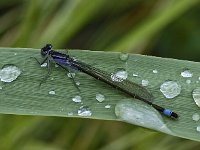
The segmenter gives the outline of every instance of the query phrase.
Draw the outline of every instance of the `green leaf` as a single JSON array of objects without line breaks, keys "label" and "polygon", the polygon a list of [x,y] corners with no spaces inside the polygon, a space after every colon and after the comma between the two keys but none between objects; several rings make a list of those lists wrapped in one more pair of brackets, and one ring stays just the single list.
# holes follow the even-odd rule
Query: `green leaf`
[{"label": "green leaf", "polygon": [[[199,123],[192,120],[192,115],[196,113],[200,114],[200,110],[195,103],[192,97],[192,91],[200,85],[198,85],[199,69],[199,63],[187,61],[146,56],[129,54],[127,60],[120,59],[121,53],[107,52],[95,52],[79,50],[70,50],[69,54],[82,61],[102,70],[109,72],[115,72],[120,69],[125,69],[128,73],[128,79],[133,82],[139,84],[144,79],[149,81],[147,88],[154,97],[154,103],[165,108],[169,108],[179,114],[179,119],[175,120],[165,117],[145,103],[132,98],[102,82],[86,74],[76,71],[75,81],[79,83],[80,93],[74,85],[71,79],[67,78],[66,71],[59,67],[52,66],[52,73],[46,82],[39,86],[40,83],[47,74],[47,68],[41,67],[32,57],[42,60],[39,50],[23,48],[0,48],[0,66],[3,67],[6,65],[12,64],[18,67],[22,72],[18,78],[15,81],[8,83],[1,82],[0,98],[0,112],[6,114],[33,115],[51,116],[78,117],[84,117],[77,114],[81,106],[87,106],[92,114],[86,117],[93,119],[112,120],[129,122],[130,123],[164,132],[175,136],[182,137],[199,141],[200,139],[199,133],[196,129]],[[171,80],[176,82],[181,85],[181,94],[172,99],[166,99],[164,95],[160,92],[160,85],[167,80]],[[187,78],[182,77],[181,72],[187,67],[193,74],[190,84],[186,83]],[[102,102],[98,102],[95,95],[100,93],[105,96],[105,100]],[[77,95],[81,96],[82,103],[76,103],[72,101],[72,98]],[[55,91],[55,94],[49,94],[50,91]],[[155,68],[158,72],[156,73],[152,73]],[[139,75],[134,78],[133,73]],[[106,105],[112,106],[109,108],[105,108]]]}]

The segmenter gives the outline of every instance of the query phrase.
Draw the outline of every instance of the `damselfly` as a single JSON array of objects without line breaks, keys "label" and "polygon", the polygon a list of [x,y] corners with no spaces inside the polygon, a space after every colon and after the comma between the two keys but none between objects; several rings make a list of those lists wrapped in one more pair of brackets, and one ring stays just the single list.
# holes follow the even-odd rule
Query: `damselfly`
[{"label": "damselfly", "polygon": [[120,78],[116,77],[114,77],[120,79],[118,80],[113,80],[113,74],[107,72],[94,67],[90,65],[80,61],[72,57],[71,57],[67,54],[62,53],[54,50],[52,50],[52,46],[51,44],[47,44],[46,46],[41,49],[41,54],[44,58],[44,59],[41,63],[36,59],[40,64],[47,62],[48,72],[46,79],[50,74],[51,70],[50,62],[53,61],[59,66],[69,72],[68,68],[71,68],[87,74],[111,86],[127,94],[132,97],[142,101],[150,105],[158,111],[165,115],[166,116],[177,119],[178,118],[178,114],[170,110],[157,105],[152,102],[153,98],[152,94],[145,88],[135,83],[128,80],[121,80]]}]

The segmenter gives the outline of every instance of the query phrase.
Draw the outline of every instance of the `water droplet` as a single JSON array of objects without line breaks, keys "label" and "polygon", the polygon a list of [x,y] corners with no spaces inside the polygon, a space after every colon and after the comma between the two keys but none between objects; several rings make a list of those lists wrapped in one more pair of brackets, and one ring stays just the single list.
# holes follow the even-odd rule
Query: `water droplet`
[{"label": "water droplet", "polygon": [[133,73],[133,77],[138,77],[138,74]]},{"label": "water droplet", "polygon": [[194,89],[192,93],[193,98],[197,106],[200,107],[200,88],[199,87],[195,89]]},{"label": "water droplet", "polygon": [[171,99],[179,95],[181,91],[181,84],[180,86],[177,82],[173,81],[168,81],[164,82],[160,87],[160,90],[166,98]]},{"label": "water droplet", "polygon": [[118,71],[118,72],[114,74],[112,72],[111,77],[111,79],[116,82],[122,82],[122,81],[127,79],[128,75],[129,74],[125,71]]},{"label": "water droplet", "polygon": [[126,53],[120,53],[120,60],[125,61],[127,60],[129,55]]},{"label": "water droplet", "polygon": [[192,116],[192,118],[194,121],[198,121],[200,118],[199,114],[198,113],[194,113]]},{"label": "water droplet", "polygon": [[17,54],[18,53],[14,53],[15,57]]},{"label": "water droplet", "polygon": [[78,96],[78,95],[74,97],[73,96],[72,101],[73,101],[77,103],[80,103],[82,100],[81,96]]},{"label": "water droplet", "polygon": [[111,107],[111,105],[105,105],[106,110],[107,109],[110,109]]},{"label": "water droplet", "polygon": [[76,85],[79,86],[80,84],[80,82],[76,82]]},{"label": "water droplet", "polygon": [[188,84],[192,83],[191,82],[191,80],[187,79],[186,82]]},{"label": "water droplet", "polygon": [[161,114],[152,107],[148,105],[144,105],[141,101],[125,100],[124,101],[120,101],[116,104],[115,109],[115,113],[118,118],[123,121],[133,124],[149,128],[161,131],[166,133],[171,134],[171,132],[163,122]]},{"label": "water droplet", "polygon": [[55,66],[56,68],[59,67],[56,63]]},{"label": "water droplet", "polygon": [[148,80],[142,80],[142,86],[148,86],[149,82]]},{"label": "water droplet", "polygon": [[97,95],[96,93],[96,100],[99,102],[103,102],[105,100],[105,96],[102,94],[98,93]]},{"label": "water droplet", "polygon": [[73,112],[68,112],[67,115],[69,116],[73,116]]},{"label": "water droplet", "polygon": [[75,77],[75,73],[67,73],[67,76],[70,78],[74,78]]},{"label": "water droplet", "polygon": [[10,65],[9,66],[5,66],[4,68],[0,70],[0,77],[1,81],[6,82],[11,82],[17,79],[17,78],[21,73],[21,71],[18,67]]},{"label": "water droplet", "polygon": [[200,132],[200,126],[197,126],[196,130],[199,132]]},{"label": "water droplet", "polygon": [[47,67],[47,63],[43,63],[42,65],[41,63],[41,67]]},{"label": "water droplet", "polygon": [[200,77],[197,78],[200,80]]},{"label": "water droplet", "polygon": [[78,110],[78,115],[81,116],[91,116],[92,114],[92,113],[88,106],[81,106]]},{"label": "water droplet", "polygon": [[51,95],[55,95],[56,94],[54,90],[50,90],[52,91],[49,91],[50,96]]},{"label": "water droplet", "polygon": [[193,76],[193,72],[192,74],[191,71],[189,69],[185,69],[185,70],[181,72],[181,76],[186,78],[191,77]]},{"label": "water droplet", "polygon": [[155,73],[157,73],[159,72],[155,69],[154,68],[153,73],[157,74]]},{"label": "water droplet", "polygon": [[0,85],[0,90],[2,90],[3,89]]}]

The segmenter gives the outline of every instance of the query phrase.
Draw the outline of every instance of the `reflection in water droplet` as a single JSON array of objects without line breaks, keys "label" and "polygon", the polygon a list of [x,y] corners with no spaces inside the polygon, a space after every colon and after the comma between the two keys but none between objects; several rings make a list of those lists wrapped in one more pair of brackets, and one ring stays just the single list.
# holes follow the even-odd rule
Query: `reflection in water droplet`
[{"label": "reflection in water droplet", "polygon": [[78,115],[81,116],[91,116],[92,114],[92,113],[88,106],[81,106],[78,110]]},{"label": "reflection in water droplet", "polygon": [[179,95],[181,91],[181,87],[177,82],[173,81],[167,81],[165,82],[160,86],[160,90],[166,98],[171,99]]},{"label": "reflection in water droplet", "polygon": [[80,103],[82,100],[81,96],[78,96],[78,95],[74,97],[73,96],[72,101],[73,101],[77,103]]},{"label": "reflection in water droplet", "polygon": [[118,72],[114,74],[112,72],[111,77],[112,81],[118,82],[122,82],[122,81],[127,79],[128,75],[129,74],[125,71],[118,71]]},{"label": "reflection in water droplet", "polygon": [[52,91],[49,91],[50,96],[51,95],[55,95],[56,94],[54,90],[50,90]]},{"label": "reflection in water droplet", "polygon": [[157,74],[155,73],[157,73],[159,72],[155,69],[154,68],[153,73]]},{"label": "reflection in water droplet", "polygon": [[120,60],[125,61],[127,60],[129,55],[126,53],[120,53]]},{"label": "reflection in water droplet", "polygon": [[142,86],[148,86],[149,82],[148,80],[142,80]]},{"label": "reflection in water droplet", "polygon": [[194,89],[192,93],[193,98],[197,106],[200,107],[200,87],[199,87],[195,89]]},{"label": "reflection in water droplet", "polygon": [[98,93],[97,95],[96,93],[96,100],[99,102],[103,102],[105,100],[105,96],[102,94]]},{"label": "reflection in water droplet", "polygon": [[198,113],[194,113],[192,116],[192,118],[194,121],[198,121],[200,118],[199,114]]},{"label": "reflection in water droplet", "polygon": [[191,77],[193,76],[193,72],[192,74],[191,71],[189,69],[185,69],[185,70],[181,72],[181,76],[186,78]]},{"label": "reflection in water droplet", "polygon": [[0,77],[1,81],[6,82],[11,82],[17,79],[17,78],[21,73],[21,71],[18,67],[11,65],[7,66],[4,67],[4,68],[0,70]]}]

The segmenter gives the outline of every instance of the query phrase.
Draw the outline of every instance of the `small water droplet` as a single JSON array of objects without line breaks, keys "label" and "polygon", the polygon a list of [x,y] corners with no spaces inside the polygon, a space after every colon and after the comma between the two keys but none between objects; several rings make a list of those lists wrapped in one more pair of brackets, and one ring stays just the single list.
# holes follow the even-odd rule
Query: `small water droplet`
[{"label": "small water droplet", "polygon": [[67,73],[67,76],[70,78],[74,78],[75,77],[75,73]]},{"label": "small water droplet", "polygon": [[68,112],[67,115],[69,116],[73,116],[73,112]]},{"label": "small water droplet", "polygon": [[14,53],[15,57],[17,54],[18,53]]},{"label": "small water droplet", "polygon": [[114,74],[112,72],[111,77],[112,81],[118,82],[122,82],[122,81],[127,79],[128,75],[129,74],[125,71],[118,71],[118,72]]},{"label": "small water droplet", "polygon": [[185,69],[185,70],[181,72],[181,76],[187,78],[194,76],[193,75],[193,74],[189,69]]},{"label": "small water droplet", "polygon": [[200,77],[197,78],[200,80]]},{"label": "small water droplet", "polygon": [[181,87],[177,82],[173,81],[167,81],[165,82],[160,86],[160,90],[166,98],[171,99],[179,95],[181,91]]},{"label": "small water droplet", "polygon": [[73,101],[77,103],[80,103],[82,100],[81,96],[78,96],[78,95],[74,97],[73,96],[72,101]]},{"label": "small water droplet", "polygon": [[155,73],[157,73],[159,72],[155,69],[154,68],[153,73],[157,74]]},{"label": "small water droplet", "polygon": [[126,53],[120,53],[120,57],[119,55],[120,59],[120,60],[125,61],[128,59],[129,55]]},{"label": "small water droplet", "polygon": [[92,114],[92,113],[88,106],[81,106],[78,110],[78,115],[81,116],[91,116]]},{"label": "small water droplet", "polygon": [[80,82],[76,82],[76,85],[79,86],[80,84]]},{"label": "small water droplet", "polygon": [[138,74],[134,73],[133,72],[133,77],[138,77]]},{"label": "small water droplet", "polygon": [[198,121],[200,118],[199,114],[198,113],[194,113],[192,116],[192,118],[194,121]]},{"label": "small water droplet", "polygon": [[148,80],[142,80],[142,86],[148,86],[149,82]]},{"label": "small water droplet", "polygon": [[97,95],[96,93],[96,100],[99,102],[103,102],[105,100],[105,96],[102,94],[98,93]]},{"label": "small water droplet", "polygon": [[197,126],[196,130],[199,132],[200,132],[200,126]]},{"label": "small water droplet", "polygon": [[0,90],[2,90],[3,89],[0,85]]},{"label": "small water droplet", "polygon": [[57,93],[53,90],[52,90],[50,91],[49,92],[50,95],[55,95]]},{"label": "small water droplet", "polygon": [[0,77],[1,81],[6,82],[11,82],[17,79],[17,78],[21,73],[21,71],[18,67],[11,65],[7,66],[4,67],[4,68],[0,70]]},{"label": "small water droplet", "polygon": [[200,107],[200,88],[199,87],[195,89],[194,89],[192,93],[193,98],[197,106]]},{"label": "small water droplet", "polygon": [[191,82],[191,80],[187,79],[186,82],[188,84],[192,83]]},{"label": "small water droplet", "polygon": [[56,68],[59,67],[56,63],[55,66]]},{"label": "small water droplet", "polygon": [[54,80],[53,76],[51,79],[52,80]]},{"label": "small water droplet", "polygon": [[42,65],[41,63],[41,67],[47,67],[47,63],[43,63]]},{"label": "small water droplet", "polygon": [[109,105],[105,105],[106,110],[107,109],[110,109],[111,107],[111,105],[107,104]]}]

